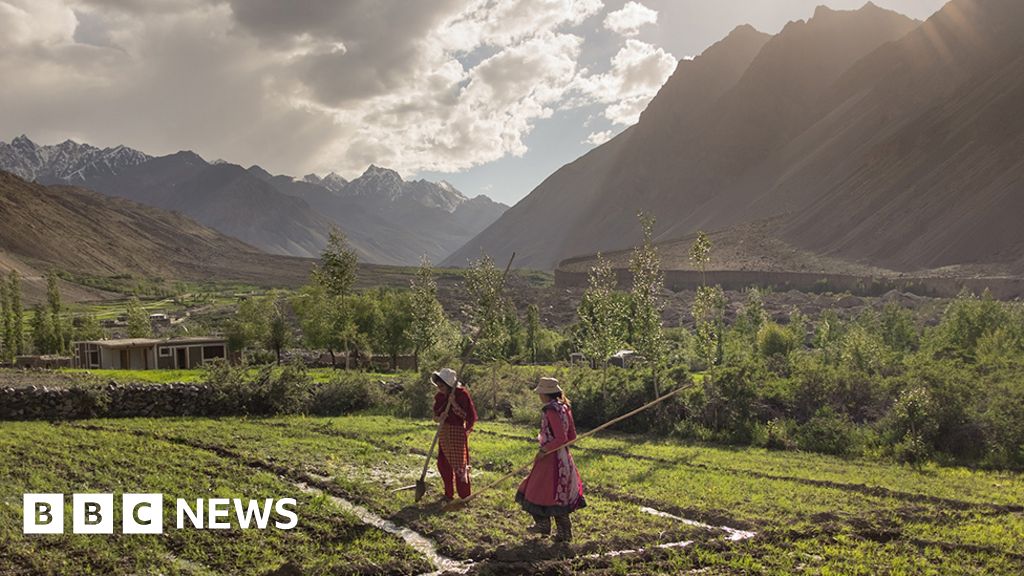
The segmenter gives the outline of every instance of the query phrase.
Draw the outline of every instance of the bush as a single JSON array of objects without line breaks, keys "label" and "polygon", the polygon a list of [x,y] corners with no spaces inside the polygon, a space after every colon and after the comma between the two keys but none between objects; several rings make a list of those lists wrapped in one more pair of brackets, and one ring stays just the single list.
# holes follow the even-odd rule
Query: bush
[{"label": "bush", "polygon": [[778,358],[783,358],[789,354],[796,346],[796,341],[792,332],[773,322],[766,322],[757,333],[757,344],[758,350],[763,357],[767,359]]},{"label": "bush", "polygon": [[337,376],[328,382],[318,386],[313,394],[309,411],[314,414],[326,416],[338,416],[370,408],[380,403],[382,391],[371,383],[366,375],[358,373],[340,372]]},{"label": "bush", "polygon": [[844,415],[838,414],[830,408],[823,408],[804,424],[799,427],[796,435],[798,447],[803,450],[836,455],[847,455],[852,452],[855,441],[855,435],[854,426]]}]

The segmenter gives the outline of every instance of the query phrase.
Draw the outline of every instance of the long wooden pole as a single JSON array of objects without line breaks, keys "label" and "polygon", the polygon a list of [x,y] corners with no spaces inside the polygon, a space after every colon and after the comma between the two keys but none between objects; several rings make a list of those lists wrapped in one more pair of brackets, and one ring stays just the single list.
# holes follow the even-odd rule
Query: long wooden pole
[{"label": "long wooden pole", "polygon": [[539,460],[553,453],[562,448],[570,447],[578,442],[646,410],[663,401],[681,392],[694,386],[693,381],[661,396],[636,409],[615,418],[571,440],[551,451],[543,451],[530,463],[508,473],[477,491],[466,498],[449,503],[443,507],[441,511],[448,511],[462,507],[481,494],[492,489],[512,476],[520,475],[532,466]]}]

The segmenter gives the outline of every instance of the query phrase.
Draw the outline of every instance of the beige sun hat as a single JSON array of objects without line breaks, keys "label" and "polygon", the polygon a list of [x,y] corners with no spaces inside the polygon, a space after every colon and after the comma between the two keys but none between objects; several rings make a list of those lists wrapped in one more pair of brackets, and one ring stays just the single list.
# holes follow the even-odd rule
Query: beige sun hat
[{"label": "beige sun hat", "polygon": [[541,377],[537,386],[534,390],[534,392],[542,394],[555,394],[564,393],[557,379],[550,377]]},{"label": "beige sun hat", "polygon": [[432,382],[437,378],[452,388],[462,388],[462,383],[458,381],[457,374],[453,369],[447,367],[432,373]]}]

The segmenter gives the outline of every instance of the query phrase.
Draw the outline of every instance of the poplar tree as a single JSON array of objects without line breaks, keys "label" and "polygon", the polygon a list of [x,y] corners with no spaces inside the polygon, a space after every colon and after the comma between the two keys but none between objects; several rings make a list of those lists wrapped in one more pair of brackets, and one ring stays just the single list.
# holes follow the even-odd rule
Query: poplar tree
[{"label": "poplar tree", "polygon": [[634,249],[630,262],[630,267],[633,277],[632,301],[634,344],[637,352],[646,358],[652,367],[655,396],[659,396],[659,371],[665,355],[665,345],[661,317],[663,306],[660,300],[664,285],[664,276],[661,270],[660,258],[653,241],[654,218],[641,213],[639,217],[642,229],[642,243]]},{"label": "poplar tree", "polygon": [[16,351],[16,346],[14,342],[14,332],[13,327],[14,321],[8,293],[8,287],[6,283],[0,282],[0,362],[8,362],[13,361]]},{"label": "poplar tree", "polygon": [[9,275],[9,284],[8,296],[12,313],[12,318],[14,343],[16,355],[22,355],[26,353],[26,347],[24,335],[24,312],[22,302],[22,291],[20,274],[15,270],[12,269]]},{"label": "poplar tree", "polygon": [[59,278],[56,271],[51,270],[47,275],[47,297],[48,311],[50,315],[50,328],[52,335],[52,342],[51,351],[55,353],[62,353],[66,351],[67,347],[66,337],[62,317],[63,308],[62,299],[59,286]]},{"label": "poplar tree", "polygon": [[[358,264],[358,259],[356,253],[348,244],[345,236],[340,231],[336,230],[331,232],[327,246],[321,254],[320,261],[313,273],[313,280],[325,289],[325,298],[331,301],[330,305],[341,307],[346,305],[345,299],[349,294],[354,283]],[[342,347],[345,352],[346,369],[350,368],[350,331],[346,330],[343,334],[343,342]],[[337,315],[336,321],[345,322],[348,315],[343,311]]]},{"label": "poplar tree", "polygon": [[539,307],[535,304],[530,304],[527,310],[527,317],[525,329],[526,337],[526,349],[530,356],[530,361],[535,364],[537,361],[540,333],[541,328],[540,323]]},{"label": "poplar tree", "polygon": [[579,322],[577,329],[577,341],[581,352],[589,359],[606,369],[609,357],[624,346],[627,323],[627,308],[616,292],[617,280],[616,275],[609,262],[599,252],[596,263],[590,270],[588,276],[588,287],[584,293],[577,311]]},{"label": "poplar tree", "polygon": [[437,297],[437,286],[433,276],[433,272],[429,258],[425,254],[421,260],[421,264],[411,284],[412,293],[410,301],[411,315],[411,321],[409,329],[409,337],[412,344],[415,371],[419,371],[419,355],[423,352],[430,350],[439,342],[448,322],[444,310]]},{"label": "poplar tree", "polygon": [[515,313],[509,310],[509,304],[501,292],[502,272],[497,269],[489,256],[483,254],[465,273],[465,286],[470,298],[467,314],[477,331],[475,350],[479,357],[491,360],[505,358],[512,337],[506,315]]}]

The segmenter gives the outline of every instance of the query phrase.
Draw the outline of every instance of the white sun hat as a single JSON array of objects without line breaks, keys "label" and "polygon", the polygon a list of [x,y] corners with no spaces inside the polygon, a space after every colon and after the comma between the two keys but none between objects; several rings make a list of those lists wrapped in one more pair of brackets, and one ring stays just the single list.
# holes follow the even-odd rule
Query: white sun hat
[{"label": "white sun hat", "polygon": [[437,378],[452,388],[462,388],[462,383],[458,381],[457,374],[453,369],[446,367],[432,373],[432,382]]}]

